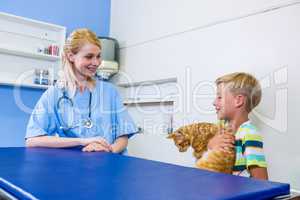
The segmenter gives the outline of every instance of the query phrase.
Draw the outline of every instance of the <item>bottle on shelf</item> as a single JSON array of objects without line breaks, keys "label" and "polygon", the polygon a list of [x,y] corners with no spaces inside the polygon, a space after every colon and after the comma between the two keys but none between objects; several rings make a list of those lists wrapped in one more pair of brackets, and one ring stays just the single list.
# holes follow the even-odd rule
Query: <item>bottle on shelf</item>
[{"label": "bottle on shelf", "polygon": [[49,70],[47,69],[35,69],[34,79],[34,83],[36,84],[43,85],[47,85],[51,84],[49,80]]}]

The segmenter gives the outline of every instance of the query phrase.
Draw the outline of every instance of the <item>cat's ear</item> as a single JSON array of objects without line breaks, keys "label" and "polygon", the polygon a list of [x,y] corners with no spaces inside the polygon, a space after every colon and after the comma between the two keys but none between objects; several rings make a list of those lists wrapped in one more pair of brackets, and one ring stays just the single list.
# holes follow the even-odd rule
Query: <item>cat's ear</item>
[{"label": "cat's ear", "polygon": [[167,139],[174,139],[175,137],[175,132],[168,134]]},{"label": "cat's ear", "polygon": [[177,131],[171,133],[166,137],[169,139],[174,139],[180,137],[184,136],[183,135],[180,130],[175,130]]}]

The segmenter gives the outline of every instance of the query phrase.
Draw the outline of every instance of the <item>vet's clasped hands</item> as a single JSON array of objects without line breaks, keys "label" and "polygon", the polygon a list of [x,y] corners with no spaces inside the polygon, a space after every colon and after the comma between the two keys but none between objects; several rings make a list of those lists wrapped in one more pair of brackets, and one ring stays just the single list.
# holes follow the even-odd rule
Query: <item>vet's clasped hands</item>
[{"label": "vet's clasped hands", "polygon": [[113,152],[112,144],[111,146],[104,138],[100,137],[94,137],[92,138],[86,138],[82,139],[82,146],[85,146],[82,149],[82,151],[87,152],[93,152],[102,151],[109,152]]}]

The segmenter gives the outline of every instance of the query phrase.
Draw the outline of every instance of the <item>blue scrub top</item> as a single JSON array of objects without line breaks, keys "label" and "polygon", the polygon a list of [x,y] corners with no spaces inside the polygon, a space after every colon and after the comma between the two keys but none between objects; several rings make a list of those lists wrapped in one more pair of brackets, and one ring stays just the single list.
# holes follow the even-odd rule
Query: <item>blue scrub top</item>
[{"label": "blue scrub top", "polygon": [[[28,125],[27,124],[26,138],[44,135],[52,136],[57,135],[61,137],[74,137],[83,138],[100,136],[106,139],[111,144],[119,137],[125,135],[129,137],[138,132],[136,127],[132,119],[123,105],[117,90],[111,83],[99,80],[96,80],[96,87],[91,91],[92,95],[91,108],[91,119],[93,122],[93,127],[89,129],[83,126],[83,121],[89,118],[89,105],[90,91],[87,89],[82,93],[77,90],[74,97],[72,98],[73,106],[69,103],[65,101],[61,102],[59,107],[58,104],[59,98],[63,96],[63,90],[56,86],[52,86],[47,89],[41,97],[35,107],[31,115]],[[67,127],[75,127],[68,130],[63,130],[59,127],[63,125],[67,125]],[[65,94],[69,97],[68,93]]]}]

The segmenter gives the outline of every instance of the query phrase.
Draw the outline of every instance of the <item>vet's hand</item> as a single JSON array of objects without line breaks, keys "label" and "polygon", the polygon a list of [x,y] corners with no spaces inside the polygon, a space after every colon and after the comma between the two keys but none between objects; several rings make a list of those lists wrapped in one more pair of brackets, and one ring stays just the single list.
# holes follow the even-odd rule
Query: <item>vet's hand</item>
[{"label": "vet's hand", "polygon": [[221,134],[216,134],[213,138],[212,137],[208,143],[208,149],[213,150],[222,151],[227,152],[233,149],[234,149],[235,138],[234,135],[223,130]]},{"label": "vet's hand", "polygon": [[81,138],[81,145],[85,147],[86,146],[93,143],[98,143],[105,147],[105,148],[109,149],[111,148],[110,145],[104,138],[100,137],[94,137],[90,138]]},{"label": "vet's hand", "polygon": [[91,143],[85,146],[82,150],[82,151],[87,152],[96,152],[100,151],[111,152],[112,150],[112,149],[111,145],[107,146],[97,142],[92,142],[94,143]]}]

